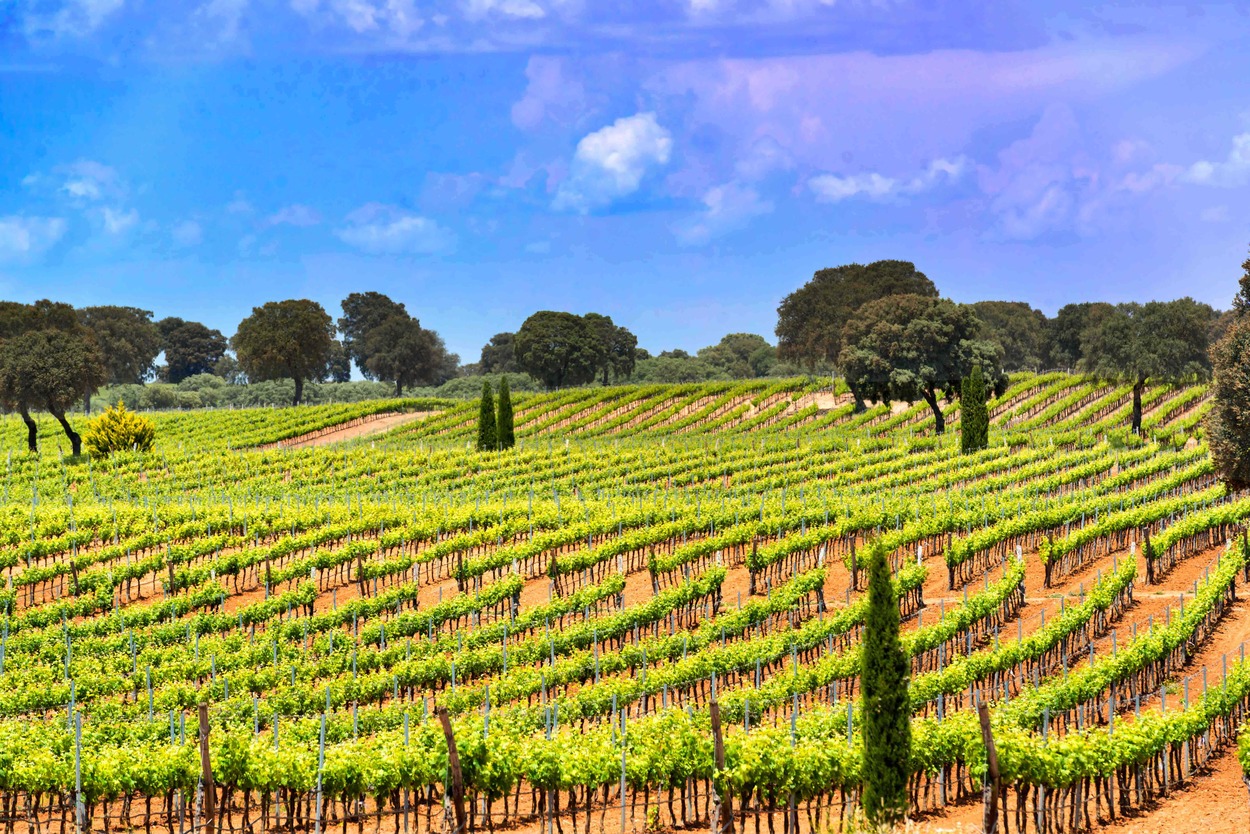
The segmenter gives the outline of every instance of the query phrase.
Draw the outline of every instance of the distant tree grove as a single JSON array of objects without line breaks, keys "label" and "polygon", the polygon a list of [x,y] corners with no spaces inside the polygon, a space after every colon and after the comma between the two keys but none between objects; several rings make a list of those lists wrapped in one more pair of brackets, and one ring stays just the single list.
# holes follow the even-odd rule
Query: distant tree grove
[{"label": "distant tree grove", "polygon": [[[1190,298],[1140,303],[1077,302],[1065,305],[1051,318],[1024,302],[992,300],[963,304],[941,297],[937,285],[910,260],[884,260],[822,269],[779,302],[774,344],[758,334],[736,331],[693,353],[676,347],[654,354],[638,346],[638,336],[603,313],[542,310],[527,317],[515,331],[497,331],[482,348],[477,362],[466,364],[403,303],[377,291],[352,292],[343,299],[337,321],[314,299],[288,299],[255,306],[230,337],[203,323],[115,304],[76,308],[46,299],[30,305],[0,301],[0,407],[22,415],[33,451],[39,434],[31,412],[46,411],[59,421],[76,455],[82,442],[64,415],[80,400],[89,413],[93,395],[108,385],[107,405],[124,396],[142,407],[193,407],[220,402],[216,387],[283,382],[289,402],[302,404],[307,383],[348,382],[354,377],[388,385],[393,396],[443,386],[470,397],[478,378],[512,379],[497,394],[510,407],[511,391],[588,385],[678,383],[816,374],[842,375],[860,411],[870,402],[923,401],[932,409],[938,433],[945,429],[947,404],[979,389],[987,397],[1005,388],[1010,372],[1067,369],[1128,386],[1132,393],[1131,431],[1141,431],[1143,394],[1149,384],[1215,381],[1218,402],[1207,428],[1217,460],[1235,461],[1241,432],[1250,433],[1250,402],[1241,405],[1234,395],[1248,387],[1239,377],[1250,358],[1250,277],[1227,313]],[[979,448],[986,440],[967,400],[961,417],[965,448]],[[141,386],[154,381],[192,388],[149,399]],[[1231,481],[1250,486],[1250,465],[1226,464]],[[506,446],[511,430],[497,413],[495,446]]]}]

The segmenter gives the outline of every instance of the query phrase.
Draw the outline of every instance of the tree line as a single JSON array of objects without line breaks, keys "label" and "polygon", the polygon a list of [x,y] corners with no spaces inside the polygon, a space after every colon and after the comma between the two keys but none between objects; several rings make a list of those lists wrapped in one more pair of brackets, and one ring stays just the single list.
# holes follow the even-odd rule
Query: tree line
[{"label": "tree line", "polygon": [[231,383],[292,380],[294,405],[302,403],[305,382],[349,381],[354,365],[367,380],[390,384],[396,397],[415,387],[440,385],[458,377],[523,373],[548,390],[587,384],[685,382],[815,373],[843,375],[860,410],[869,402],[924,401],[933,409],[939,433],[945,427],[939,400],[958,397],[963,380],[979,367],[988,391],[1001,391],[1012,371],[1063,368],[1133,385],[1133,430],[1141,429],[1141,394],[1148,383],[1198,381],[1211,378],[1211,347],[1243,313],[1239,307],[1223,313],[1192,299],[1119,304],[1084,302],[1064,305],[1052,319],[1023,302],[993,301],[959,304],[941,297],[935,284],[909,261],[886,260],[818,270],[808,282],[782,299],[777,311],[776,347],[755,333],[732,333],[693,355],[677,348],[654,355],[639,346],[637,336],[605,314],[538,310],[514,332],[499,332],[488,341],[475,364],[461,364],[436,331],[425,327],[403,304],[379,292],[350,293],[341,303],[342,314],[336,321],[318,302],[295,298],[256,306],[230,337],[199,322],[170,317],[158,320],[146,309],[110,305],[79,308],[46,299],[29,305],[0,301],[0,406],[24,416],[33,450],[36,432],[31,410],[47,411],[60,421],[76,453],[81,445],[64,415],[80,398],[89,411],[91,395],[103,386],[183,381],[209,374]]},{"label": "tree line", "polygon": [[938,399],[959,397],[961,383],[979,366],[991,391],[1004,390],[1009,372],[1023,370],[1066,369],[1133,386],[1132,430],[1141,431],[1141,397],[1148,383],[1182,383],[1209,380],[1212,370],[1210,346],[1231,326],[1236,311],[1222,312],[1190,298],[1142,303],[1081,302],[1064,305],[1052,320],[1023,302],[994,301],[960,304],[941,298],[934,283],[909,261],[885,260],[864,265],[853,264],[817,271],[809,282],[783,299],[778,309],[778,356],[813,371],[830,370],[843,374],[860,410],[866,401],[927,401],[934,414],[939,434],[945,425]]}]

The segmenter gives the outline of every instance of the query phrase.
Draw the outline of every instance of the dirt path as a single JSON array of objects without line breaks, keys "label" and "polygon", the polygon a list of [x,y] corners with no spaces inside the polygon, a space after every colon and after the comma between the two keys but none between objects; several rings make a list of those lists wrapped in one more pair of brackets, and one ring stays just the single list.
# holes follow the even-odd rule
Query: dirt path
[{"label": "dirt path", "polygon": [[379,434],[402,425],[442,413],[438,411],[419,411],[413,412],[389,413],[367,421],[350,425],[340,429],[322,430],[260,447],[261,449],[280,448],[290,449],[316,447]]}]

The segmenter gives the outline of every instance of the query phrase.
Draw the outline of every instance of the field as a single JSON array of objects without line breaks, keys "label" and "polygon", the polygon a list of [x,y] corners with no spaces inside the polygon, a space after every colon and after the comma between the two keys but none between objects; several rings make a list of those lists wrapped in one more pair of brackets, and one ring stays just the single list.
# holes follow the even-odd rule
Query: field
[{"label": "field", "polygon": [[[100,830],[188,831],[203,823],[197,705],[206,703],[218,830],[450,831],[456,792],[439,710],[447,712],[463,779],[465,822],[471,829],[582,832],[707,827],[717,783],[742,831],[837,830],[856,805],[862,753],[855,699],[865,579],[858,557],[872,538],[889,548],[912,668],[914,818],[918,831],[975,830],[985,757],[975,705],[990,703],[1008,830],[1250,831],[1250,811],[1235,748],[1250,696],[1243,641],[1250,639],[1248,497],[1226,494],[1196,433],[1209,402],[1204,388],[1151,387],[1144,396],[1144,440],[1127,436],[1130,390],[1063,374],[1020,376],[992,406],[991,448],[969,456],[958,454],[958,404],[948,406],[948,433],[937,438],[927,405],[854,409],[848,395],[819,380],[583,389],[515,397],[518,446],[500,454],[471,452],[477,403],[425,400],[287,409],[157,414],[157,449],[88,463],[58,456],[59,426],[41,420],[42,457],[27,456],[20,420],[0,421],[0,449],[9,450],[0,514],[0,556],[5,574],[0,662],[0,813],[7,830]],[[725,769],[717,775],[710,712],[714,700],[723,726]]]}]

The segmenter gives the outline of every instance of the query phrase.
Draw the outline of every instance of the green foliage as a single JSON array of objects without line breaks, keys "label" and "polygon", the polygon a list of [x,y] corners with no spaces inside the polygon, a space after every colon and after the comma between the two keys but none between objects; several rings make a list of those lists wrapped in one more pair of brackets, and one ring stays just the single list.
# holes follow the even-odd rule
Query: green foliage
[{"label": "green foliage", "polygon": [[601,374],[602,384],[608,385],[610,372],[614,381],[618,382],[629,379],[635,367],[637,342],[636,336],[626,328],[615,325],[611,318],[597,313],[588,313],[582,317],[598,341],[597,371]]},{"label": "green foliage", "polygon": [[514,348],[515,333],[503,332],[494,335],[482,349],[479,362],[479,368],[482,373],[514,373],[518,371]]},{"label": "green foliage", "polygon": [[1148,381],[1177,383],[1200,381],[1210,378],[1211,368],[1207,339],[1215,313],[1210,306],[1187,297],[1169,302],[1130,303],[1117,305],[1097,324],[1087,326],[1081,337],[1082,354],[1081,369],[1103,379],[1123,380],[1133,385],[1132,431],[1140,433],[1142,417],[1141,395]]},{"label": "green foliage", "polygon": [[509,449],[515,445],[514,421],[513,409],[507,377],[501,379],[499,384],[498,415],[496,423],[498,444],[500,449]]},{"label": "green foliage", "polygon": [[[71,307],[41,302],[31,306],[28,322],[35,327],[8,338],[0,349],[0,401],[6,408],[20,412],[28,428],[28,449],[37,452],[37,433],[28,411],[36,409],[46,410],[56,417],[70,441],[73,455],[81,454],[81,438],[65,417],[65,412],[83,395],[98,388],[104,379],[105,371],[103,359],[93,336],[78,323]],[[61,307],[68,309],[70,317],[56,320],[65,327],[48,325],[53,319],[42,314],[41,310],[53,311],[59,316]]]},{"label": "green foliage", "polygon": [[1103,302],[1082,302],[1068,304],[1060,308],[1054,318],[1048,321],[1049,341],[1049,365],[1054,368],[1073,369],[1079,365],[1083,357],[1082,346],[1082,334],[1091,326],[1097,327],[1114,309],[1113,305]]},{"label": "green foliage", "polygon": [[404,304],[394,301],[384,294],[372,291],[363,293],[351,293],[340,303],[344,314],[336,323],[343,336],[342,343],[350,361],[354,361],[368,380],[379,379],[367,364],[372,354],[366,342],[370,332],[389,319],[395,317],[406,319],[409,315]]},{"label": "green foliage", "polygon": [[781,359],[801,363],[812,370],[824,362],[836,362],[844,345],[843,329],[856,311],[864,304],[890,295],[909,294],[935,297],[939,294],[931,280],[907,261],[883,260],[864,265],[852,264],[817,271],[809,282],[783,299],[778,309],[778,355]]},{"label": "green foliage", "polygon": [[227,349],[227,340],[219,330],[209,328],[198,322],[191,322],[175,317],[168,317],[158,322],[157,327],[161,335],[161,348],[164,352],[166,363],[163,379],[176,384],[189,376],[204,373],[212,373]]},{"label": "green foliage", "polygon": [[982,322],[979,338],[995,343],[1001,348],[1003,368],[1007,371],[1039,370],[1046,365],[1049,352],[1049,332],[1045,315],[1025,302],[997,301],[981,301],[970,305],[978,319]]},{"label": "green foliage", "polygon": [[151,451],[155,440],[156,426],[151,420],[126,409],[123,402],[119,401],[116,406],[109,408],[88,423],[84,433],[84,440],[88,453],[94,458],[105,458],[117,451]]},{"label": "green foliage", "polygon": [[898,295],[867,303],[859,309],[844,331],[845,346],[839,358],[848,385],[858,400],[868,398],[887,403],[893,400],[925,400],[934,414],[936,433],[944,433],[945,420],[937,399],[941,394],[949,400],[958,394],[960,382],[978,365],[987,373],[996,391],[1005,390],[1007,379],[1001,370],[998,345],[977,339],[980,323],[969,308],[947,300],[918,295]]},{"label": "green foliage", "polygon": [[862,803],[868,819],[873,825],[891,825],[903,821],[907,811],[907,781],[910,770],[911,752],[910,706],[908,693],[909,661],[900,639],[900,617],[884,546],[874,541],[867,557],[869,575],[868,594],[868,610],[864,627],[860,674],[862,698],[864,751]]},{"label": "green foliage", "polygon": [[139,383],[151,377],[155,370],[154,361],[161,349],[161,336],[150,311],[120,306],[96,306],[83,308],[78,311],[81,322],[94,336],[104,358],[106,369],[106,383]]},{"label": "green foliage", "polygon": [[985,381],[980,366],[976,365],[969,376],[962,381],[961,392],[961,414],[960,429],[961,451],[966,454],[982,450],[988,447],[989,419]]},{"label": "green foliage", "polygon": [[1206,438],[1216,470],[1231,490],[1241,490],[1250,487],[1250,316],[1241,316],[1234,322],[1225,336],[1212,350],[1214,370],[1214,404],[1205,422]]},{"label": "green foliage", "polygon": [[599,337],[584,318],[567,312],[540,311],[527,318],[517,333],[514,342],[514,350],[518,367],[544,384],[547,389],[552,390],[571,385],[579,385],[592,381],[602,362],[602,345]]},{"label": "green foliage", "polygon": [[332,357],[334,334],[333,321],[319,303],[305,299],[292,299],[269,303],[253,308],[252,314],[241,322],[231,342],[240,364],[250,380],[259,381],[287,378],[295,381],[293,404],[299,405],[305,380],[323,378]]},{"label": "green foliage", "polygon": [[491,386],[489,380],[483,380],[478,426],[477,447],[478,451],[495,451],[498,446],[498,434],[496,420],[496,414]]}]

